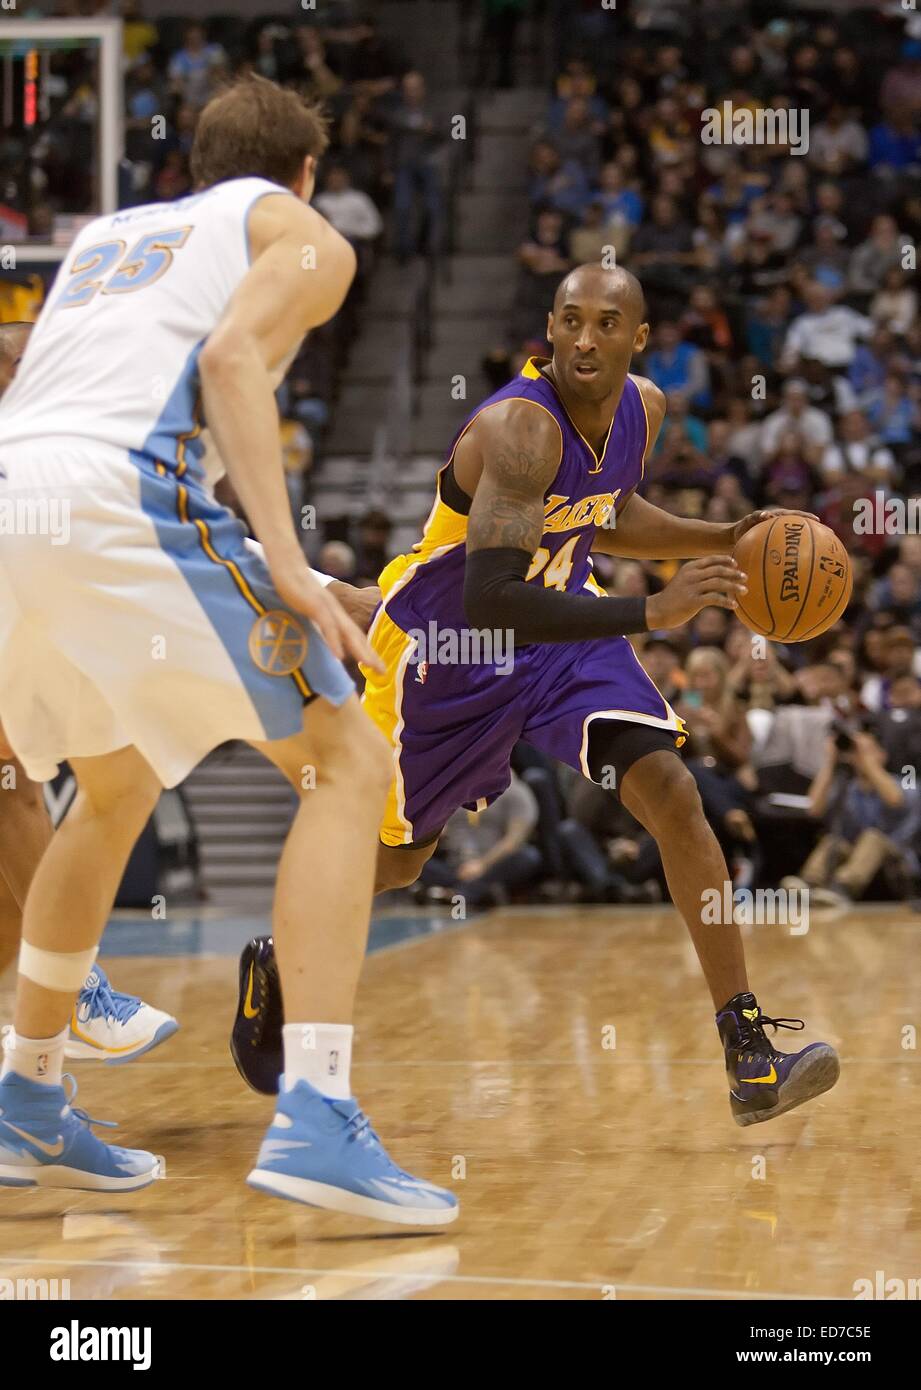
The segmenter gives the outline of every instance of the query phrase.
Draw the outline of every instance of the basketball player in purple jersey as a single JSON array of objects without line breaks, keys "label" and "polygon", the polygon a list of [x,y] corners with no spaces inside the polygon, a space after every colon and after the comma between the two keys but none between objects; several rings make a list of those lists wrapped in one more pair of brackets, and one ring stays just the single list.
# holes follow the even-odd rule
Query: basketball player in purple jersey
[{"label": "basketball player in purple jersey", "polygon": [[[713,999],[729,1077],[731,1111],[740,1126],[770,1119],[829,1089],[838,1078],[838,1057],[829,1045],[817,1042],[791,1055],[776,1051],[764,1026],[803,1026],[799,1020],[769,1019],[749,990],[740,933],[735,923],[705,924],[701,910],[730,879],[727,865],[702,807],[694,779],[676,752],[687,736],[683,723],[640,667],[627,635],[683,625],[706,605],[735,609],[746,579],[731,556],[738,538],[765,517],[761,511],[726,526],[676,517],[648,503],[636,492],[664,417],[664,395],[652,382],[629,374],[630,359],[646,347],[643,289],[631,272],[585,264],[569,274],[558,289],[548,324],[552,360],[530,359],[519,376],[477,408],[454,440],[422,539],[413,551],[394,560],[381,575],[382,601],[369,635],[387,673],[368,672],[364,708],[392,744],[395,773],[381,835],[376,884],[378,892],[413,883],[458,807],[483,808],[508,787],[511,750],[520,738],[609,787],[657,841],[672,898],[687,924]],[[689,560],[662,592],[647,598],[608,598],[592,578],[592,551],[630,557]]]}]

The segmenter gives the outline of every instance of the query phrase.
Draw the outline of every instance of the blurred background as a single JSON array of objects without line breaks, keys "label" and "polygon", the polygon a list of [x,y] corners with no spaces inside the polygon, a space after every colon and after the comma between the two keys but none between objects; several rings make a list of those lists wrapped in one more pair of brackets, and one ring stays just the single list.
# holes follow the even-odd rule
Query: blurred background
[{"label": "blurred background", "polygon": [[[105,208],[174,199],[191,190],[188,156],[199,111],[225,81],[253,70],[323,102],[332,120],[333,143],[321,167],[315,204],[356,247],[360,271],[342,312],[306,342],[278,395],[292,508],[312,563],[347,582],[371,585],[390,556],[414,544],[432,502],[433,481],[461,421],[533,355],[546,355],[545,322],[555,286],[569,268],[611,248],[645,285],[652,327],[648,352],[632,366],[668,393],[668,415],[643,483],[649,501],[678,513],[729,523],[761,505],[812,509],[845,541],[856,577],[845,619],[817,641],[790,647],[760,642],[720,610],[704,610],[688,629],[636,640],[639,658],[693,731],[685,750],[738,887],[809,884],[816,902],[911,899],[920,894],[921,540],[916,499],[921,478],[921,342],[915,248],[921,237],[921,15],[895,1],[619,0],[612,11],[591,0],[318,0],[313,6],[249,0],[233,16],[208,0],[188,0],[179,16],[167,0],[22,0],[0,17],[0,322],[34,318],[75,229]],[[511,789],[485,814],[458,814],[412,895],[434,905],[461,891],[472,908],[512,901],[654,903],[665,894],[656,848],[610,794],[520,745]],[[119,900],[146,906],[155,891],[219,906],[264,908],[293,804],[281,778],[244,745],[226,745],[163,801],[135,855]],[[735,112],[788,112],[801,139],[748,144],[705,143],[703,115],[730,101]],[[613,595],[651,594],[670,578],[674,566],[597,557],[595,574]],[[50,793],[60,814],[71,795],[66,773]],[[3,34],[9,21],[31,21],[29,36]],[[854,525],[867,499],[875,523]]]}]

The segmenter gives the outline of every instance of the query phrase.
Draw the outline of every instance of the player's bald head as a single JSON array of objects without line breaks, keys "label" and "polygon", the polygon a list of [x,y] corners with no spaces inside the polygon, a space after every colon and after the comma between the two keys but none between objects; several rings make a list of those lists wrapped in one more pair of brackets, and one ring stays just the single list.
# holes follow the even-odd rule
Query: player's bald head
[{"label": "player's bald head", "polygon": [[586,263],[577,267],[566,275],[558,287],[554,298],[553,311],[555,315],[559,314],[567,303],[579,304],[589,301],[598,301],[616,306],[637,326],[645,321],[646,308],[644,292],[638,278],[624,267],[605,268],[599,263]]},{"label": "player's bald head", "polygon": [[650,326],[645,320],[645,301],[640,283],[631,272],[621,267],[606,268],[599,262],[580,265],[566,276],[557,289],[552,312],[548,319],[547,336],[553,347],[552,369],[556,382],[581,402],[597,404],[602,401],[619,399],[634,356],[645,351]]},{"label": "player's bald head", "polygon": [[24,321],[0,324],[0,396],[6,390],[14,376],[33,325]]}]

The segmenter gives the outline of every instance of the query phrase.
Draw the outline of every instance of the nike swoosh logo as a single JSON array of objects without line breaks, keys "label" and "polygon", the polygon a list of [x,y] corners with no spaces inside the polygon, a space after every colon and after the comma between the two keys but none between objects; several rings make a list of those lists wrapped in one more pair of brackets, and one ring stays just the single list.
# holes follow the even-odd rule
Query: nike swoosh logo
[{"label": "nike swoosh logo", "polygon": [[22,1138],[34,1145],[49,1157],[58,1157],[63,1153],[64,1145],[64,1137],[60,1135],[56,1145],[49,1144],[20,1129],[9,1121],[4,1121],[7,1127]]},{"label": "nike swoosh logo", "polygon": [[252,1009],[252,999],[254,976],[254,967],[252,963],[250,964],[247,992],[243,1007],[244,1016],[249,1019],[257,1017],[259,1012],[258,1008]]},{"label": "nike swoosh logo", "polygon": [[775,1069],[772,1063],[769,1075],[756,1078],[741,1078],[742,1084],[770,1084],[776,1081],[777,1077]]}]

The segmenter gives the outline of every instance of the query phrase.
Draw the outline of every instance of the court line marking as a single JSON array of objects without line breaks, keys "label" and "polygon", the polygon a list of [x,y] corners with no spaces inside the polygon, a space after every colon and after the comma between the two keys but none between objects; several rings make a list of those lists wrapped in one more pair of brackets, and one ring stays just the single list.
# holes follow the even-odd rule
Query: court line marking
[{"label": "court line marking", "polygon": [[[352,1059],[354,1068],[389,1067],[417,1067],[438,1068],[457,1067],[480,1068],[571,1067],[583,1068],[594,1063],[582,1059],[504,1059],[491,1060],[371,1059]],[[605,1058],[604,1065],[615,1061],[626,1066],[634,1065],[653,1066],[663,1068],[685,1066],[703,1067],[714,1063],[713,1056],[699,1059],[635,1058]],[[156,1068],[226,1068],[227,1064],[225,1060],[173,1061],[158,1059],[144,1060],[144,1070]],[[853,1066],[859,1065],[888,1066],[921,1063],[921,1056],[905,1057],[894,1055],[886,1058],[839,1058],[842,1065]]]},{"label": "court line marking", "polygon": [[851,1301],[818,1294],[799,1294],[624,1283],[616,1281],[587,1281],[532,1279],[498,1276],[459,1275],[419,1269],[403,1274],[370,1268],[358,1269],[279,1267],[250,1265],[191,1263],[172,1261],[104,1261],[52,1258],[36,1255],[0,1256],[0,1265],[18,1264],[149,1270],[164,1272],[203,1272],[257,1274],[303,1277],[343,1277],[366,1280],[370,1274],[383,1279],[400,1279],[414,1282],[430,1277],[434,1283],[487,1284],[511,1287],[532,1287],[552,1289],[582,1289],[600,1292],[607,1287],[617,1291],[750,1300],[812,1301],[816,1300]]}]

